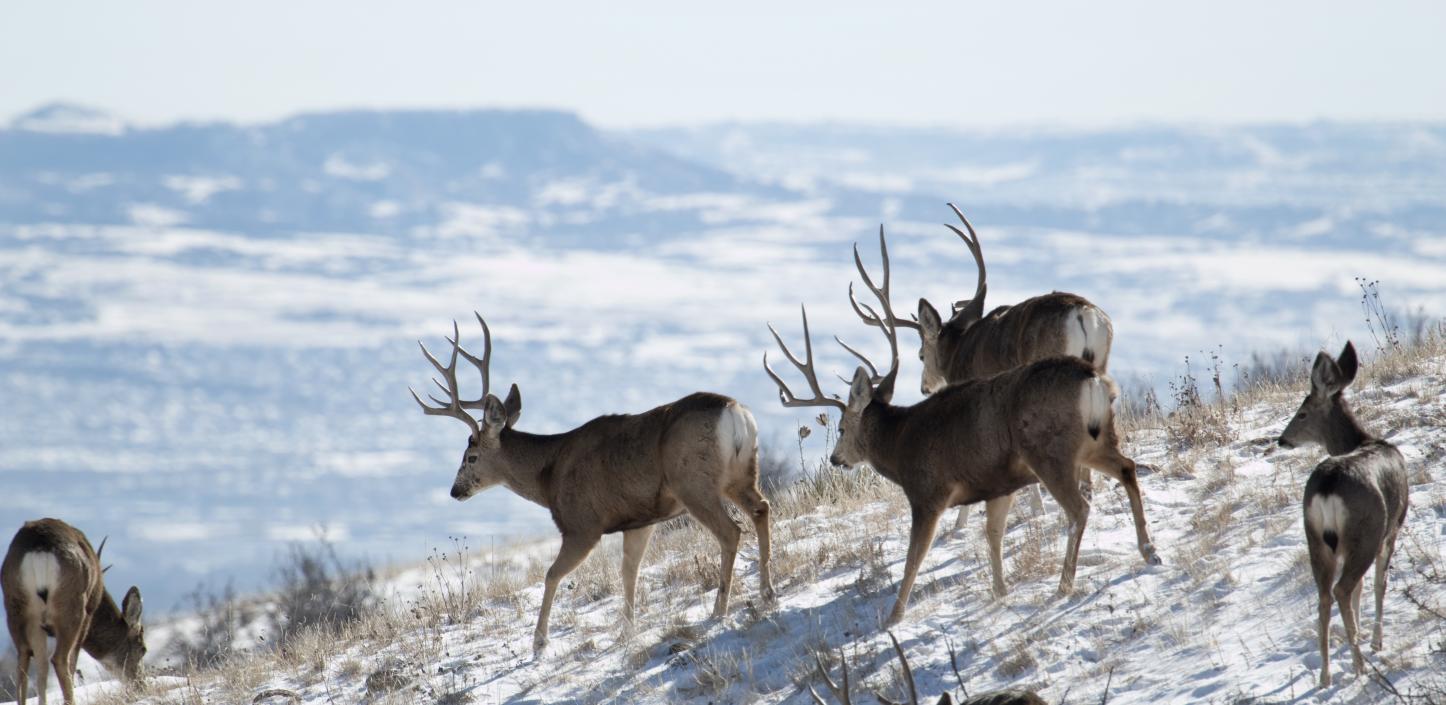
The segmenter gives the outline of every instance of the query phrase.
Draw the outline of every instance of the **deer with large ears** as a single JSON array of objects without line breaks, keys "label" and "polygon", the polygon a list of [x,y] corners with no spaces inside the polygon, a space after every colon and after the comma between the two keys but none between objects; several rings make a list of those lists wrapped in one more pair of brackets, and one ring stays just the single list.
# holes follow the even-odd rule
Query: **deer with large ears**
[{"label": "deer with large ears", "polygon": [[1364,663],[1357,641],[1364,573],[1374,564],[1375,620],[1371,647],[1381,649],[1383,608],[1388,569],[1399,531],[1407,516],[1409,484],[1404,459],[1393,445],[1370,434],[1356,421],[1342,392],[1355,379],[1359,366],[1354,346],[1348,341],[1338,359],[1319,352],[1311,370],[1309,393],[1278,439],[1279,446],[1289,448],[1311,443],[1322,445],[1331,456],[1318,464],[1307,481],[1303,498],[1303,519],[1311,567],[1318,590],[1318,635],[1322,666],[1320,682],[1323,687],[1330,685],[1329,630],[1332,600],[1338,603],[1356,673],[1363,673]]},{"label": "deer with large ears", "polygon": [[[973,298],[953,303],[951,318],[944,320],[937,309],[925,299],[919,299],[916,320],[890,316],[888,325],[918,331],[920,342],[919,358],[923,366],[921,392],[927,396],[948,385],[983,378],[1049,357],[1065,355],[1081,358],[1103,374],[1107,369],[1113,334],[1110,318],[1089,300],[1071,293],[1054,292],[1032,297],[1016,304],[996,307],[986,315],[987,272],[979,236],[959,207],[948,204],[965,228],[944,224],[966,244],[978,271]],[[857,315],[869,326],[884,327],[885,320],[860,306],[850,287],[850,300]],[[968,509],[961,509],[956,519],[955,530],[963,528]],[[1081,467],[1081,479],[1088,494],[1089,471]],[[884,280],[889,277],[887,250],[884,246]],[[855,258],[861,273],[864,266]],[[1038,489],[1032,499],[1038,503]]]},{"label": "deer with large ears", "polygon": [[[48,518],[25,523],[13,538],[0,570],[9,633],[17,652],[18,703],[26,702],[29,664],[35,660],[37,675],[36,687],[41,705],[47,702],[48,665],[53,663],[65,705],[74,703],[73,683],[79,649],[83,649],[130,685],[138,684],[142,677],[141,662],[146,652],[140,591],[134,586],[127,591],[119,608],[104,587],[100,558],[105,542],[95,551],[83,533],[63,521]],[[49,655],[47,637],[55,638],[55,653]]]},{"label": "deer with large ears", "polygon": [[[784,407],[821,406],[840,410],[839,437],[830,460],[836,465],[867,465],[902,488],[911,507],[912,523],[908,552],[897,599],[887,623],[895,624],[903,617],[917,572],[932,542],[939,517],[949,507],[985,502],[994,594],[1006,595],[1002,565],[1002,540],[1013,491],[1041,482],[1065,510],[1070,526],[1060,586],[1061,594],[1072,590],[1079,547],[1090,507],[1077,482],[1077,467],[1086,466],[1119,480],[1129,497],[1140,552],[1151,564],[1159,561],[1147,532],[1135,463],[1120,452],[1113,418],[1114,383],[1090,364],[1073,357],[1052,357],[987,378],[944,388],[914,406],[891,405],[899,364],[897,328],[883,325],[893,362],[885,374],[858,351],[843,345],[863,363],[854,373],[847,402],[825,396],[818,383],[805,310],[803,314],[805,357],[796,358],[770,324],[769,328],[788,361],[805,377],[813,396],[799,399],[763,357],[765,371],[776,384]],[[887,286],[877,287],[865,272],[864,282],[880,301],[884,321],[893,319]]]},{"label": "deer with large ears", "polygon": [[[489,393],[491,338],[486,322],[477,314],[484,336],[484,351],[480,359],[462,348],[455,321],[450,360],[445,366],[422,345],[422,352],[446,383],[433,380],[449,398],[445,401],[430,396],[433,406],[411,392],[425,414],[455,417],[467,425],[470,436],[450,494],[460,502],[498,483],[524,498],[548,509],[563,538],[558,555],[546,573],[543,597],[534,637],[534,653],[542,654],[547,644],[549,615],[559,582],[587,557],[605,533],[623,533],[623,584],[625,617],[631,624],[638,569],[656,523],[688,513],[717,538],[721,548],[720,581],[712,616],[719,619],[727,612],[734,562],[742,531],[728,513],[727,501],[737,505],[752,522],[759,540],[759,578],[763,599],[771,601],[769,505],[758,488],[757,427],[752,414],[734,399],[701,391],[639,414],[601,416],[570,431],[545,436],[515,429],[523,407],[519,390],[514,383],[504,401]],[[459,356],[481,372],[482,394],[475,400],[462,400],[456,376]],[[482,410],[480,422],[467,410]]]}]

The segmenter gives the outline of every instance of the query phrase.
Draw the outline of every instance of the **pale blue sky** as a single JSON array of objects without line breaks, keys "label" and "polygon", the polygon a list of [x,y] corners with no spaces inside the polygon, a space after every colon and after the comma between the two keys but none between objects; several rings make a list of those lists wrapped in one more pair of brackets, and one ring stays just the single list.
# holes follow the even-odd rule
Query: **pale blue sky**
[{"label": "pale blue sky", "polygon": [[1330,119],[1446,119],[1446,2],[1238,2],[916,3],[776,2],[683,3],[667,0],[625,3],[507,3],[297,1],[281,2],[48,2],[0,6],[0,121],[52,99],[92,104],[146,122],[204,118],[266,120],[301,111],[347,107],[446,107],[535,106],[573,109],[603,126],[633,126],[740,120],[834,121],[975,126],[1104,124],[1145,121],[1231,122]]}]

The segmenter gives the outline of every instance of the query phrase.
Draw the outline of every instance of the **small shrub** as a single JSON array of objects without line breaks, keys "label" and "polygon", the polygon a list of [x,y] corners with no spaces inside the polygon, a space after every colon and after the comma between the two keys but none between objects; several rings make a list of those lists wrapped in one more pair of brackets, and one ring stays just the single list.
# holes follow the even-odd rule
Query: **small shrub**
[{"label": "small shrub", "polygon": [[305,629],[323,629],[334,632],[345,625],[357,622],[376,608],[377,600],[373,587],[376,579],[373,569],[363,564],[346,565],[340,560],[332,543],[320,538],[314,546],[292,544],[276,568],[279,585],[275,608],[269,617],[273,644],[283,649]]}]

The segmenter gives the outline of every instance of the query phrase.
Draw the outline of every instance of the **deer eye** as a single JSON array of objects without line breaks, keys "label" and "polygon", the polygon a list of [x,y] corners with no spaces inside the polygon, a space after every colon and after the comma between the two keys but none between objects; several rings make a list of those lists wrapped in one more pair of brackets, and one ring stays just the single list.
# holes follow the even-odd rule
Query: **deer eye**
[{"label": "deer eye", "polygon": [[477,455],[469,455],[465,461],[469,463],[475,463],[479,457]]},{"label": "deer eye", "polygon": [[1299,419],[1303,419],[1307,416],[1306,412],[1302,411],[1297,414],[1296,418]]}]

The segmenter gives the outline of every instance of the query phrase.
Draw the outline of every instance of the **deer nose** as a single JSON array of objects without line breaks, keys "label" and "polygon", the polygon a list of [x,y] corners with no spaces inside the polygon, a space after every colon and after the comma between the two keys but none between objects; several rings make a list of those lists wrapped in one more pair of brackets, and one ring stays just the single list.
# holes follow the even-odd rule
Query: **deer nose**
[{"label": "deer nose", "polygon": [[454,484],[451,489],[450,494],[452,498],[460,500],[465,499],[465,492],[460,484]]},{"label": "deer nose", "polygon": [[1283,436],[1277,439],[1277,444],[1282,448],[1290,449],[1295,446]]}]

